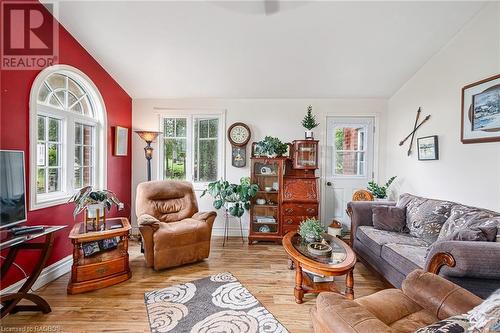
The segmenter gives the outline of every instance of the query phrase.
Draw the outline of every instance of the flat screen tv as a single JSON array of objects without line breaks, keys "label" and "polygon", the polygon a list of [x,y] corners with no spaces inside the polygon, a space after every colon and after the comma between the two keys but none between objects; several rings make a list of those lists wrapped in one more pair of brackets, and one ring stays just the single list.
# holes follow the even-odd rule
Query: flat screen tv
[{"label": "flat screen tv", "polygon": [[0,150],[0,229],[7,228],[26,221],[27,217],[26,200],[25,175],[24,151]]}]

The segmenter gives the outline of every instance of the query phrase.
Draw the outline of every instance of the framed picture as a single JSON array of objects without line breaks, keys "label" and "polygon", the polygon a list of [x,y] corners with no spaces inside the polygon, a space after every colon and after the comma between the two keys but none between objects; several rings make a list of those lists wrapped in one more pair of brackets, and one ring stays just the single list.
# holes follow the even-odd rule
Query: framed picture
[{"label": "framed picture", "polygon": [[117,156],[127,156],[128,146],[128,128],[121,127],[116,125],[115,130],[115,144],[114,155]]},{"label": "framed picture", "polygon": [[461,133],[461,140],[463,144],[472,143],[489,142],[500,141],[500,74],[492,77],[470,84],[462,88]]},{"label": "framed picture", "polygon": [[439,160],[438,141],[438,135],[433,136],[422,137],[417,139],[418,155],[418,160]]}]

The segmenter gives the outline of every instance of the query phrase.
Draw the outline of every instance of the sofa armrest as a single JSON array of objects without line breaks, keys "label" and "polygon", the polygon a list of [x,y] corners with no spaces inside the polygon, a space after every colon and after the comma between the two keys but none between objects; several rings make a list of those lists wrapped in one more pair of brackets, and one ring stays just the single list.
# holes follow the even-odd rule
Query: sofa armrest
[{"label": "sofa armrest", "polygon": [[432,245],[426,259],[426,270],[432,271],[436,261],[439,256],[445,253],[452,257],[455,265],[451,267],[448,265],[435,272],[445,276],[456,277],[481,278],[494,279],[500,279],[500,243],[496,242],[464,241],[438,241]]},{"label": "sofa armrest", "polygon": [[442,319],[467,312],[482,302],[482,299],[463,288],[435,274],[421,270],[413,270],[402,283],[402,292],[422,307],[433,313],[437,318]]},{"label": "sofa armrest", "polygon": [[316,300],[316,304],[311,310],[311,316],[315,333],[331,332],[336,333],[390,333],[394,332],[390,327],[380,320],[368,310],[354,301],[350,300],[339,294],[330,292],[324,292],[319,294]]},{"label": "sofa armrest", "polygon": [[390,201],[356,201],[347,203],[347,211],[351,218],[351,246],[355,238],[356,229],[360,226],[373,226],[372,214],[372,207],[378,205],[395,206],[397,203]]}]

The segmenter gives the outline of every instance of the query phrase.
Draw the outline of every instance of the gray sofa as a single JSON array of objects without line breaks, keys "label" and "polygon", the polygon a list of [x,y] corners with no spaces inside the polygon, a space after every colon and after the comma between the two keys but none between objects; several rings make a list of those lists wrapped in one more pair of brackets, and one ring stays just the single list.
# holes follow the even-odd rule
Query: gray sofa
[{"label": "gray sofa", "polygon": [[[458,230],[469,229],[480,226],[496,226],[500,232],[500,213],[446,201],[423,198],[404,193],[397,202],[369,201],[348,203],[348,210],[351,216],[351,242],[354,250],[360,259],[370,265],[395,287],[400,288],[403,280],[414,269],[423,269],[436,273],[484,298],[500,287],[500,244],[497,233],[496,242],[447,240],[449,235]],[[373,205],[383,205],[396,206],[406,209],[406,232],[394,232],[376,229],[373,225],[372,210]]]}]

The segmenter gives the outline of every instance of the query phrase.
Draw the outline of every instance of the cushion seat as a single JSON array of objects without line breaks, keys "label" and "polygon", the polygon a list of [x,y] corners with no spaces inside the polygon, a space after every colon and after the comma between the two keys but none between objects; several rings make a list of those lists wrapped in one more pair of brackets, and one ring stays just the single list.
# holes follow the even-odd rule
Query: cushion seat
[{"label": "cushion seat", "polygon": [[404,244],[389,243],[382,246],[381,257],[400,272],[405,275],[416,269],[423,269],[425,265],[425,260],[428,249],[428,246],[419,246]]},{"label": "cushion seat", "polygon": [[372,252],[378,256],[381,256],[382,246],[389,243],[394,243],[408,245],[418,246],[423,247],[427,247],[429,244],[422,239],[414,237],[408,234],[381,230],[376,229],[371,226],[360,226],[357,230],[356,234],[356,238],[367,246]]}]

